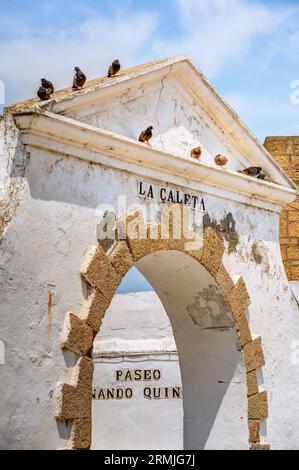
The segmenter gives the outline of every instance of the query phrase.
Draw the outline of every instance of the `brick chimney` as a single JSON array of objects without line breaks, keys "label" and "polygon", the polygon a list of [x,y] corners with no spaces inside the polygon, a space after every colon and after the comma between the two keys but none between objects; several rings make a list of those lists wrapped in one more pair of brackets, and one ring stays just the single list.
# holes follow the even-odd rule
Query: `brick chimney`
[{"label": "brick chimney", "polygon": [[[286,206],[281,215],[280,226],[280,235],[281,251],[287,276],[290,281],[295,281],[299,280],[299,196],[296,201]],[[264,144],[265,147],[275,159],[282,168],[295,183],[299,190],[299,136],[294,137],[266,137]]]}]

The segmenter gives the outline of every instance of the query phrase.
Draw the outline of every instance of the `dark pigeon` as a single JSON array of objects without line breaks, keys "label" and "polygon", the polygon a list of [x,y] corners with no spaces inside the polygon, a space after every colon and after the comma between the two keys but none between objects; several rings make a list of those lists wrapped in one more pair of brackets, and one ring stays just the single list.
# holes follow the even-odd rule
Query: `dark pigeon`
[{"label": "dark pigeon", "polygon": [[75,72],[76,72],[73,83],[73,88],[74,90],[78,90],[83,88],[86,82],[86,78],[85,74],[81,71],[79,67],[75,67]]},{"label": "dark pigeon", "polygon": [[120,71],[121,67],[119,61],[120,60],[114,60],[111,65],[110,64],[108,71],[108,75],[106,76],[110,77],[114,76]]}]

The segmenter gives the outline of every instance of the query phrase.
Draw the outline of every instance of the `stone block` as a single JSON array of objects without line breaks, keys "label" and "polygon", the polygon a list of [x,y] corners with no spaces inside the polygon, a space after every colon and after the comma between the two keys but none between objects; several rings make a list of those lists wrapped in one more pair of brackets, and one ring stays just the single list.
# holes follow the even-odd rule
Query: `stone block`
[{"label": "stone block", "polygon": [[88,450],[91,445],[91,434],[92,424],[90,418],[81,418],[77,419],[74,419],[72,427],[71,432],[69,443],[69,448],[75,450]]},{"label": "stone block", "polygon": [[249,296],[243,277],[240,277],[236,285],[233,289],[229,295],[227,300],[233,315],[236,320],[247,310],[250,304],[250,300]]},{"label": "stone block", "polygon": [[248,373],[252,371],[264,366],[265,365],[265,361],[263,352],[262,348],[261,339],[260,337],[256,339],[252,341],[251,341],[245,345],[244,346],[242,350],[243,352],[246,369],[247,373]]},{"label": "stone block", "polygon": [[201,258],[201,263],[213,277],[217,277],[216,276],[219,270],[223,255],[224,251],[224,244],[222,240],[218,236],[214,230],[210,228],[206,228],[204,235],[204,239],[203,252]]},{"label": "stone block", "polygon": [[260,420],[249,420],[248,427],[249,425],[249,439],[250,443],[259,443],[260,441]]},{"label": "stone block", "polygon": [[111,264],[115,271],[119,276],[124,277],[125,275],[133,265],[134,263],[133,257],[125,241],[119,241],[109,256],[109,261],[110,259]]},{"label": "stone block", "polygon": [[89,351],[91,347],[93,342],[94,334],[93,329],[82,320],[76,316],[71,313],[69,313],[66,318],[64,325],[63,332],[61,340],[61,345],[62,349],[71,351],[79,355],[85,356]]},{"label": "stone block", "polygon": [[268,417],[268,405],[267,392],[265,391],[260,393],[259,393],[248,398],[248,413],[249,419],[253,419],[266,420]]},{"label": "stone block", "polygon": [[105,252],[101,246],[99,246],[90,254],[85,263],[81,271],[81,275],[86,279],[89,284],[97,289],[108,297],[116,290],[122,278],[123,277],[116,273],[109,260]]},{"label": "stone block", "polygon": [[258,380],[257,379],[256,371],[252,371],[252,372],[246,374],[247,378],[247,397],[258,394],[259,392]]},{"label": "stone block", "polygon": [[80,314],[80,318],[86,321],[87,324],[97,332],[99,331],[101,326],[103,317],[104,317],[107,310],[110,305],[114,295],[114,291],[110,293],[109,297],[104,295],[104,294],[96,289],[94,290],[85,303]]},{"label": "stone block", "polygon": [[216,276],[216,281],[222,292],[225,297],[227,298],[231,292],[234,287],[234,284],[231,278],[223,264],[222,262]]},{"label": "stone block", "polygon": [[270,445],[266,444],[260,444],[256,443],[258,444],[252,444],[250,448],[250,450],[257,451],[261,451],[259,450],[269,451],[270,449]]},{"label": "stone block", "polygon": [[74,368],[74,371],[72,377],[72,384],[77,387],[81,387],[86,388],[90,390],[92,386],[92,380],[93,376],[94,366],[92,359],[81,357],[77,362]]},{"label": "stone block", "polygon": [[57,420],[65,420],[63,421],[71,420],[77,418],[91,418],[92,389],[88,390],[87,388],[74,386],[74,385],[64,383],[62,384],[58,384],[55,394],[56,398],[56,403],[55,416]]}]

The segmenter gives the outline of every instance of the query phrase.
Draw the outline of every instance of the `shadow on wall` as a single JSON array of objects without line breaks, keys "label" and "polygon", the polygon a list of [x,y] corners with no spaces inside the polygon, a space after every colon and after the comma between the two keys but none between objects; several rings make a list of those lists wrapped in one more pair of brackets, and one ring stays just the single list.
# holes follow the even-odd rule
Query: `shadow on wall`
[{"label": "shadow on wall", "polygon": [[213,279],[199,263],[182,253],[169,251],[151,254],[139,261],[136,266],[154,287],[171,321],[179,356],[183,387],[184,417],[184,449],[248,449],[247,406],[247,394],[245,370],[236,332],[230,312],[224,299]]}]

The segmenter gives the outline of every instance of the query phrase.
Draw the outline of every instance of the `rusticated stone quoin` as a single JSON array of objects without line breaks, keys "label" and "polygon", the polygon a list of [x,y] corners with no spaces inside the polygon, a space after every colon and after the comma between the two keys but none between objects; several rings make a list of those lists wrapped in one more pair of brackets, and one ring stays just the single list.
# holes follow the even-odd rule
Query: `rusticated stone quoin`
[{"label": "rusticated stone quoin", "polygon": [[85,303],[80,314],[80,318],[86,322],[95,332],[99,332],[102,322],[102,320],[114,296],[114,291],[109,294],[105,295],[97,289],[95,289],[90,295],[88,299]]},{"label": "rusticated stone quoin", "polygon": [[58,385],[56,389],[56,405],[55,416],[57,420],[65,420],[63,421],[71,420],[77,418],[90,418],[91,416],[92,390],[84,387],[75,386],[67,383],[63,383]]},{"label": "rusticated stone quoin", "polygon": [[257,394],[250,397],[249,396],[248,403],[248,413],[249,419],[253,419],[266,420],[268,417],[268,404],[267,393],[268,392],[264,391],[262,392]]},{"label": "rusticated stone quoin", "polygon": [[252,444],[250,448],[250,450],[257,451],[263,450],[265,451],[269,451],[270,449],[270,445],[266,444]]},{"label": "rusticated stone quoin", "polygon": [[64,326],[62,338],[61,343],[62,349],[71,351],[79,355],[86,356],[92,346],[94,335],[94,333],[91,327],[87,325],[87,323],[79,318],[75,315],[70,312],[67,316]]},{"label": "rusticated stone quoin", "polygon": [[259,368],[263,367],[265,365],[265,361],[261,343],[261,339],[260,337],[246,344],[243,349],[243,353],[245,362],[246,370],[248,372],[250,372]]},{"label": "rusticated stone quoin", "polygon": [[125,241],[120,241],[113,250],[109,257],[111,264],[118,275],[124,277],[125,275],[133,265],[134,261],[131,253]]},{"label": "rusticated stone quoin", "polygon": [[81,418],[77,419],[74,419],[71,431],[70,439],[69,444],[69,448],[75,450],[88,450],[91,445],[91,433],[92,425],[91,418]]},{"label": "rusticated stone quoin", "polygon": [[244,279],[241,277],[238,281],[236,285],[228,296],[227,298],[228,302],[230,308],[235,321],[236,326],[239,332],[241,344],[243,348],[248,342],[252,341],[252,338],[246,314],[247,309],[250,303],[249,295],[245,285]]},{"label": "rusticated stone quoin", "polygon": [[247,373],[247,393],[248,397],[255,395],[259,393],[259,389],[258,382],[257,378],[256,371],[252,371],[252,372]]},{"label": "rusticated stone quoin", "polygon": [[109,296],[110,293],[115,291],[119,284],[123,276],[117,274],[111,264],[102,247],[99,246],[90,254],[83,267],[81,271],[81,275],[87,280],[90,285],[96,288],[105,295]]},{"label": "rusticated stone quoin", "polygon": [[203,251],[201,259],[201,263],[213,277],[217,277],[216,276],[219,270],[223,255],[224,251],[224,245],[217,235],[215,231],[210,228],[207,228],[204,234],[204,242]]},{"label": "rusticated stone quoin", "polygon": [[234,287],[234,284],[225,267],[223,263],[221,263],[221,264],[215,279],[225,297],[228,297]]},{"label": "rusticated stone quoin", "polygon": [[87,388],[88,390],[91,388],[92,384],[92,380],[94,368],[94,365],[92,359],[83,357],[81,357],[78,361],[74,368],[73,376],[72,377],[72,382],[74,386]]},{"label": "rusticated stone quoin", "polygon": [[249,420],[249,439],[251,443],[259,443],[260,439],[260,420]]}]

